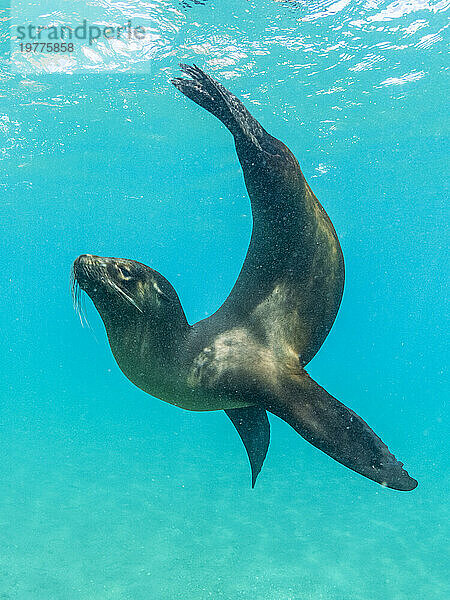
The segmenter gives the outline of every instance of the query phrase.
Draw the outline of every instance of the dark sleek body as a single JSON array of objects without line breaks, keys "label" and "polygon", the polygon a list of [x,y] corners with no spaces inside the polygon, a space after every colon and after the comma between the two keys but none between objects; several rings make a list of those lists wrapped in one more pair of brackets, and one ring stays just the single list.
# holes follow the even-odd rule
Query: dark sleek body
[{"label": "dark sleek body", "polygon": [[309,377],[304,368],[321,346],[335,319],[341,300],[344,282],[344,264],[341,249],[332,223],[309,187],[295,158],[286,146],[266,132],[235,96],[197,67],[181,66],[192,79],[174,79],[173,84],[190,98],[221,120],[232,133],[252,206],[253,230],[249,249],[240,274],[228,298],[215,314],[191,326],[187,322],[175,290],[159,273],[135,261],[82,255],[74,264],[75,279],[93,300],[104,322],[114,356],[126,376],[143,390],[170,403],[191,410],[225,410],[241,436],[251,463],[253,485],[261,468],[268,446],[270,433],[266,410],[284,419],[306,439],[344,465],[381,484],[400,490],[412,490],[417,484],[363,420],[330,395]]}]

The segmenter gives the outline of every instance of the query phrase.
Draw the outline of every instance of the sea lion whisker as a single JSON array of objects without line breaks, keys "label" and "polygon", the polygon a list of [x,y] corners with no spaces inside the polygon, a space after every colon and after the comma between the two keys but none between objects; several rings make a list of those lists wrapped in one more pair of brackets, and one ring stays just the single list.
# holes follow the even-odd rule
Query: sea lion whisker
[{"label": "sea lion whisker", "polygon": [[92,330],[86,315],[83,292],[77,280],[73,268],[70,277],[71,289],[71,293],[74,310],[78,317],[83,328],[86,326],[88,329]]},{"label": "sea lion whisker", "polygon": [[92,328],[88,320],[87,316],[86,301],[86,297],[81,288],[79,286],[78,304],[79,302],[80,317],[82,320],[82,326],[85,326],[83,325],[83,321],[84,319],[84,323],[89,330],[93,332]]},{"label": "sea lion whisker", "polygon": [[81,323],[82,327],[87,326],[89,327],[85,313],[84,298],[80,287],[77,283],[75,291],[75,310]]}]

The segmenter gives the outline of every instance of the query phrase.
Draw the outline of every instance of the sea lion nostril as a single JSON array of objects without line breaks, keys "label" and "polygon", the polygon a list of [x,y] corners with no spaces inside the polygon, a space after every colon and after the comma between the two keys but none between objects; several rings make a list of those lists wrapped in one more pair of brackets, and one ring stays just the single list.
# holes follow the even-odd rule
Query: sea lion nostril
[{"label": "sea lion nostril", "polygon": [[75,260],[73,264],[73,270],[76,277],[82,268],[85,259],[85,255],[79,255]]},{"label": "sea lion nostril", "polygon": [[84,266],[90,264],[92,264],[97,257],[93,255],[89,254],[83,254],[79,256],[78,256],[73,265],[74,269],[83,267]]}]

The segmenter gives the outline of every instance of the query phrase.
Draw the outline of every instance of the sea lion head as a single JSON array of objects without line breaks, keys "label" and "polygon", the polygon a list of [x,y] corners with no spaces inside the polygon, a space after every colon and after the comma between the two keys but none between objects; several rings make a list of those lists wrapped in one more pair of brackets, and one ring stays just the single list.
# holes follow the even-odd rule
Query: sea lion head
[{"label": "sea lion head", "polygon": [[74,261],[72,274],[75,299],[79,288],[87,293],[93,302],[106,326],[145,319],[145,321],[156,325],[160,322],[172,323],[177,321],[177,317],[186,320],[177,294],[172,286],[160,273],[141,263],[130,259],[103,257],[87,254],[83,254]]}]

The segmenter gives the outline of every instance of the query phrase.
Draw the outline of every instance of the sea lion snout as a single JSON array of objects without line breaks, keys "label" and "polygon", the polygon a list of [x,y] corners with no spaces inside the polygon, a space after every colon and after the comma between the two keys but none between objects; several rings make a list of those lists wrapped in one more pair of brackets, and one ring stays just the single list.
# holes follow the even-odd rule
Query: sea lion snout
[{"label": "sea lion snout", "polygon": [[99,279],[101,272],[107,266],[104,258],[95,255],[87,254],[82,254],[73,262],[73,274],[75,279],[82,289],[86,291],[86,286],[87,286],[94,281]]},{"label": "sea lion snout", "polygon": [[75,264],[79,264],[95,262],[95,260],[100,258],[101,257],[95,255],[89,254],[82,254],[75,260]]},{"label": "sea lion snout", "polygon": [[95,264],[100,258],[99,256],[88,254],[83,254],[79,256],[78,256],[73,265],[74,266],[74,270],[83,270],[84,268]]}]

